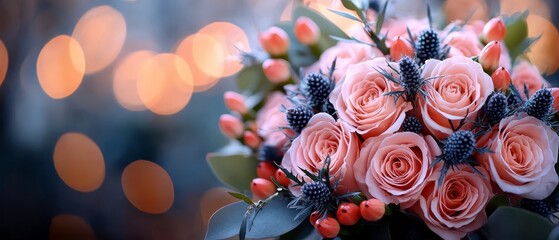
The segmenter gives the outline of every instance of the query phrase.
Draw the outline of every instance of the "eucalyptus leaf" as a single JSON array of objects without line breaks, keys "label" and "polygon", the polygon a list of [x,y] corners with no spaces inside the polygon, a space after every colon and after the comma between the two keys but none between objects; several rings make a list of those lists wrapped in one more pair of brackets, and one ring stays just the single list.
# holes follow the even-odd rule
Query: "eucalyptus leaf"
[{"label": "eucalyptus leaf", "polygon": [[214,153],[209,153],[207,156],[207,160],[213,172],[218,179],[227,185],[242,192],[246,192],[250,191],[250,183],[256,176],[256,168],[259,161],[254,156],[248,155],[222,155]]},{"label": "eucalyptus leaf", "polygon": [[499,207],[489,218],[487,222],[483,227],[483,231],[488,239],[526,240],[536,240],[540,239],[544,240],[547,239],[553,227],[552,223],[548,220],[536,214],[523,209],[512,207]]},{"label": "eucalyptus leaf", "polygon": [[248,204],[253,204],[254,202],[247,196],[243,194],[234,192],[228,192],[230,195],[238,199],[243,201]]},{"label": "eucalyptus leaf", "polygon": [[[280,196],[273,199],[261,208],[257,215],[252,214],[247,223],[246,238],[271,238],[280,236],[298,227],[306,218],[295,221],[294,219],[298,211],[287,207],[290,200],[289,198]],[[229,238],[238,235],[245,214],[249,206],[243,202],[238,202],[226,206],[217,211],[210,219],[205,239],[209,240]]]},{"label": "eucalyptus leaf", "polygon": [[273,87],[272,83],[267,79],[264,73],[260,64],[254,64],[256,65],[248,66],[241,70],[236,79],[238,88],[245,94],[250,95],[255,94],[261,92],[265,92],[269,90]]},{"label": "eucalyptus leaf", "polygon": [[486,212],[489,216],[490,215],[498,208],[502,206],[511,206],[510,200],[508,196],[504,194],[497,194],[489,200],[489,202],[486,207]]},{"label": "eucalyptus leaf", "polygon": [[[504,40],[506,46],[509,51],[513,53],[517,50],[522,42],[527,38],[528,34],[528,27],[526,19],[528,14],[525,12],[523,13],[518,13],[514,15],[504,18],[506,26],[506,32]],[[511,54],[511,59],[514,60],[519,55]]]},{"label": "eucalyptus leaf", "polygon": [[345,8],[352,11],[356,12],[361,20],[361,22],[366,22],[366,17],[364,11],[357,6],[352,0],[341,0],[342,3]]}]

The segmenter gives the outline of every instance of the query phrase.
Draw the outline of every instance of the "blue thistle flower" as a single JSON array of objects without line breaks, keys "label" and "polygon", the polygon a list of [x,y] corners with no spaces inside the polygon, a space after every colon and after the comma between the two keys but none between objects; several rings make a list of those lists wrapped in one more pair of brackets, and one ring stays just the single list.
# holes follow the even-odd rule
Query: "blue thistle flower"
[{"label": "blue thistle flower", "polygon": [[321,74],[317,73],[313,73],[306,76],[302,83],[302,87],[303,93],[307,99],[309,106],[317,111],[322,111],[323,106],[328,102],[327,100],[330,93],[334,87],[334,82],[327,78]]},{"label": "blue thistle flower", "polygon": [[306,126],[311,117],[314,115],[312,111],[308,108],[304,106],[301,106],[293,108],[287,110],[286,115],[286,119],[289,127],[291,128],[298,133],[301,133],[302,129]]},{"label": "blue thistle flower", "polygon": [[403,127],[403,131],[409,132],[420,133],[422,129],[422,125],[419,119],[413,116],[408,116],[404,121],[402,125]]},{"label": "blue thistle flower", "polygon": [[529,115],[539,119],[543,121],[547,121],[547,117],[548,117],[554,100],[550,90],[545,88],[539,90],[533,95],[529,99],[525,104],[524,107],[525,112]]},{"label": "blue thistle flower", "polygon": [[438,35],[434,30],[430,29],[426,29],[420,34],[416,44],[416,55],[420,63],[424,64],[426,60],[431,59],[440,59],[441,55],[440,46],[440,39]]},{"label": "blue thistle flower", "polygon": [[503,93],[497,92],[493,94],[492,94],[488,101],[487,101],[485,105],[484,110],[485,117],[487,121],[491,126],[499,122],[503,118],[507,115],[508,111],[507,103],[508,99],[507,98]]}]

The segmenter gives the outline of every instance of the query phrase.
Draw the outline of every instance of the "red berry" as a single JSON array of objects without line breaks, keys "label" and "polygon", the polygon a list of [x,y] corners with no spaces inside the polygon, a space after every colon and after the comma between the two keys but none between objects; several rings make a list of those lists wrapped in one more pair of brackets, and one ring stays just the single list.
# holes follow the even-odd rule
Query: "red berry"
[{"label": "red berry", "polygon": [[320,217],[320,212],[316,211],[314,211],[314,213],[313,211],[309,217],[309,220],[312,225],[314,226],[316,222]]},{"label": "red berry", "polygon": [[282,186],[287,187],[288,187],[291,182],[291,181],[281,169],[277,169],[275,173],[275,178]]},{"label": "red berry", "polygon": [[385,208],[385,204],[381,201],[377,199],[370,199],[365,201],[361,202],[360,207],[360,211],[361,215],[365,220],[370,221],[377,221],[381,219],[384,215],[386,209]]},{"label": "red berry", "polygon": [[336,213],[336,217],[340,224],[345,225],[351,226],[357,223],[361,217],[360,211],[360,207],[353,203],[343,203],[339,205]]},{"label": "red berry", "polygon": [[276,187],[272,181],[262,178],[256,178],[252,180],[251,185],[251,190],[255,198],[260,200],[268,198],[276,192]]},{"label": "red berry", "polygon": [[340,226],[338,222],[335,218],[330,217],[326,217],[326,218],[317,220],[314,225],[316,230],[322,237],[327,238],[335,238],[338,234],[340,230]]},{"label": "red berry", "polygon": [[259,178],[263,178],[267,180],[270,180],[270,177],[275,176],[275,173],[278,168],[272,162],[268,161],[261,161],[257,166],[257,175]]}]

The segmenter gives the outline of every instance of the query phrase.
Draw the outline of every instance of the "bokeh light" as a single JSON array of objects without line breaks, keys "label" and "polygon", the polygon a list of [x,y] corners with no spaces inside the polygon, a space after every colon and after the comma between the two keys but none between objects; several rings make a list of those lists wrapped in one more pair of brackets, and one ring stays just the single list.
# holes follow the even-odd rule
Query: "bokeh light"
[{"label": "bokeh light", "polygon": [[126,35],[126,23],[124,18],[118,11],[111,7],[106,5],[97,7],[91,9],[84,14],[77,23],[73,31],[72,37],[76,39],[81,45],[84,52],[86,63],[86,73],[94,73],[106,67],[117,57],[123,46]]},{"label": "bokeh light", "polygon": [[174,200],[174,190],[173,183],[168,173],[160,166],[152,162],[144,160],[137,160],[128,165],[124,170],[122,174],[122,187],[125,195],[129,202],[138,209],[144,212],[154,214],[158,214],[166,212],[172,205]]},{"label": "bokeh light", "polygon": [[347,9],[341,4],[341,0],[338,4],[333,1],[329,0],[305,0],[304,2],[308,7],[317,11],[337,26],[347,34],[351,34],[357,26],[360,26],[360,23],[358,22],[339,15],[329,10],[332,9],[339,11],[344,12],[351,15],[356,16],[355,12]]},{"label": "bokeh light", "polygon": [[1,86],[5,78],[7,72],[8,66],[8,61],[9,61],[8,57],[8,53],[6,47],[3,42],[4,41],[0,40],[0,86]]},{"label": "bokeh light", "polygon": [[[176,49],[175,53],[186,61],[190,68],[192,74],[193,80],[194,92],[201,92],[206,90],[217,84],[220,78],[206,73],[199,68],[196,64],[196,59],[193,54],[193,48],[195,35],[190,35],[181,41]],[[217,69],[212,69],[210,64],[209,66],[205,69],[216,73],[213,75],[222,75],[223,71],[223,65],[216,64]],[[209,55],[217,53],[219,54],[219,51],[214,52],[210,46]],[[215,42],[212,38],[210,45]],[[205,60],[202,64],[206,65]]]},{"label": "bokeh light", "polygon": [[544,18],[549,19],[550,15],[550,9],[545,0],[500,0],[500,10],[501,14],[507,15],[511,15],[517,13],[527,11],[531,14],[539,15]]},{"label": "bokeh light", "polygon": [[149,59],[156,55],[156,53],[151,51],[144,50],[130,53],[118,64],[114,73],[113,86],[113,90],[116,98],[120,105],[129,110],[134,111],[141,111],[146,109],[139,96],[138,91],[137,84],[139,76],[140,67]]},{"label": "bokeh light", "polygon": [[465,20],[469,19],[470,21],[477,20],[487,20],[487,6],[484,0],[453,0],[451,1],[445,1],[444,6],[443,4],[443,9],[446,14],[449,21],[461,20]]},{"label": "bokeh light", "polygon": [[105,175],[105,162],[101,150],[93,140],[81,133],[70,132],[61,136],[56,143],[53,156],[55,169],[61,179],[72,189],[82,192],[90,192],[99,188],[103,182]]},{"label": "bokeh light", "polygon": [[533,64],[537,66],[541,73],[552,74],[559,68],[559,48],[556,46],[559,41],[559,33],[556,27],[548,20],[538,15],[530,14],[527,19],[528,29],[528,37],[536,37],[541,35],[541,38],[532,45],[527,54],[528,57]]},{"label": "bokeh light", "polygon": [[72,94],[79,86],[84,76],[85,68],[85,64],[84,53],[79,43],[74,39],[66,35],[59,35],[48,42],[40,51],[37,61],[37,75],[40,85],[48,96],[55,99],[59,99],[64,98]]},{"label": "bokeh light", "polygon": [[85,220],[78,216],[67,214],[61,214],[54,217],[51,221],[49,232],[49,239],[52,240],[80,239],[81,240],[93,240],[96,238],[93,230],[89,224]]},{"label": "bokeh light", "polygon": [[[232,23],[226,22],[213,22],[200,29],[198,33],[208,35],[214,38],[221,46],[224,55],[219,58],[214,59],[214,64],[221,64],[225,67],[220,77],[225,77],[230,76],[238,72],[243,66],[241,60],[241,51],[248,52],[250,51],[249,43],[246,35],[242,29]],[[198,50],[203,44],[196,40],[203,40],[197,37],[194,41],[195,59],[204,56]]]},{"label": "bokeh light", "polygon": [[210,189],[203,194],[200,200],[200,212],[203,221],[206,226],[209,222],[210,217],[220,208],[231,203],[239,201],[238,199],[230,195],[228,192],[233,192],[232,190],[224,187],[217,187]]},{"label": "bokeh light", "polygon": [[192,37],[193,46],[192,47],[192,54],[194,58],[194,62],[196,67],[206,74],[212,77],[216,78],[220,78],[224,75],[225,67],[224,62],[226,57],[226,53],[224,47],[213,37],[209,35],[197,33]]},{"label": "bokeh light", "polygon": [[140,70],[140,74],[137,87],[139,96],[143,104],[150,110],[155,113],[162,115],[168,115],[176,113],[184,108],[188,104],[193,92],[193,83],[191,71],[187,63],[177,55],[168,53],[159,54],[145,61]]}]

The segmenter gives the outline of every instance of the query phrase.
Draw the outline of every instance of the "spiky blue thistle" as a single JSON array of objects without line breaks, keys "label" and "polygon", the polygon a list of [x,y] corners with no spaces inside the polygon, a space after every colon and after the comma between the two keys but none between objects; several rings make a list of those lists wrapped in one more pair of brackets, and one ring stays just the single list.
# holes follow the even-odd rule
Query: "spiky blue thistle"
[{"label": "spiky blue thistle", "polygon": [[322,209],[328,206],[332,198],[331,192],[328,186],[324,182],[320,181],[306,183],[302,186],[301,191],[304,196],[315,209]]},{"label": "spiky blue thistle", "polygon": [[413,116],[410,116],[406,118],[402,124],[403,128],[403,131],[408,132],[420,133],[422,129],[422,125],[419,119]]},{"label": "spiky blue thistle", "polygon": [[464,164],[469,166],[477,173],[482,174],[474,167],[478,165],[477,161],[473,157],[473,153],[477,151],[482,153],[488,151],[486,148],[476,148],[475,136],[473,132],[466,130],[460,130],[452,133],[443,143],[442,150],[442,154],[436,157],[431,166],[435,166],[439,162],[443,161],[443,166],[441,170],[441,174],[438,180],[438,185],[441,185],[449,168],[455,169],[458,165]]},{"label": "spiky blue thistle", "polygon": [[543,121],[546,121],[551,109],[554,99],[551,93],[551,90],[545,88],[539,90],[533,95],[529,99],[524,106],[524,111],[529,115],[539,119]]},{"label": "spiky blue thistle", "polygon": [[289,127],[291,128],[298,133],[301,133],[302,130],[307,124],[313,115],[313,114],[312,110],[305,106],[300,106],[298,107],[292,108],[287,110],[286,115],[286,119]]},{"label": "spiky blue thistle", "polygon": [[522,199],[520,202],[520,207],[527,210],[538,214],[546,218],[554,217],[557,218],[553,213],[557,212],[558,209],[557,202],[553,200],[548,200],[546,199],[542,200]]},{"label": "spiky blue thistle", "polygon": [[418,38],[416,45],[416,55],[418,59],[421,64],[425,63],[426,60],[431,59],[439,59],[441,56],[440,39],[438,35],[434,30],[430,29],[425,29],[427,30],[422,31]]},{"label": "spiky blue thistle", "polygon": [[486,120],[491,126],[499,122],[500,122],[501,119],[505,117],[508,111],[507,101],[508,101],[507,97],[502,93],[501,92],[497,92],[493,94],[492,94],[488,101],[486,103],[484,107],[484,112]]},{"label": "spiky blue thistle", "polygon": [[333,89],[334,85],[333,81],[332,81],[321,74],[317,73],[313,73],[306,76],[303,81],[302,86],[303,93],[307,99],[309,106],[317,111],[321,111],[323,106],[327,101],[328,97],[330,93]]}]

